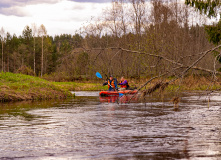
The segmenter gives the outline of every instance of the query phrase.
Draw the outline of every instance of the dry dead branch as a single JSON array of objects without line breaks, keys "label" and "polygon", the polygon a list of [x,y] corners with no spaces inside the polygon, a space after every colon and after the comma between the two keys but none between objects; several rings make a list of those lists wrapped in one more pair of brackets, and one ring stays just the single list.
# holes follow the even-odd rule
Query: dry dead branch
[{"label": "dry dead branch", "polygon": [[174,105],[174,108],[178,108],[178,105],[180,101],[180,97],[176,97],[178,96],[174,97],[171,99],[171,101]]}]

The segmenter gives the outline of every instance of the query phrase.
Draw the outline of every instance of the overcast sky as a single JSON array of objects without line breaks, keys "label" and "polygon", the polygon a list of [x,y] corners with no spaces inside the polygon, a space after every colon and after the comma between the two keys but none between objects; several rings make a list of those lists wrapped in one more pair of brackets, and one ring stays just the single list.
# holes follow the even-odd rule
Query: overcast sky
[{"label": "overcast sky", "polygon": [[3,27],[5,31],[11,34],[15,34],[14,33],[18,36],[22,34],[22,32],[26,25],[32,26],[33,22],[39,27],[42,23],[46,27],[48,35],[54,36],[55,35],[59,35],[64,33],[71,34],[75,34],[75,31],[84,25],[89,21],[90,21],[92,17],[96,17],[101,14],[103,9],[107,8],[110,4],[111,0],[0,0],[0,28]]}]

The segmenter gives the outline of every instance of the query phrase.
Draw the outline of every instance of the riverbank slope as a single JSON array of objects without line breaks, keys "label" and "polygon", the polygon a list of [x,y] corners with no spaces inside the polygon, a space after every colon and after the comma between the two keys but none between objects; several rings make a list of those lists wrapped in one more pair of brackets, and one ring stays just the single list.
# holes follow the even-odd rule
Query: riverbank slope
[{"label": "riverbank slope", "polygon": [[3,102],[14,101],[33,100],[54,99],[58,99],[65,98],[72,95],[70,92],[54,84],[53,83],[40,78],[21,74],[17,74],[6,72],[5,73],[1,72],[0,75],[0,101]]},{"label": "riverbank slope", "polygon": [[102,90],[106,90],[108,86],[104,87],[100,84],[94,83],[87,83],[65,82],[51,82],[41,78],[27,75],[10,73],[11,72],[1,72],[0,75],[0,102],[18,101],[31,100],[37,100],[58,99],[63,99],[68,97],[75,96],[69,91],[74,91],[85,90],[89,91]]},{"label": "riverbank slope", "polygon": [[[107,90],[107,86],[102,86],[101,82],[94,83],[88,82],[53,82],[37,77],[30,76],[21,74],[17,74],[6,72],[0,72],[0,102],[16,101],[33,100],[59,99],[63,99],[68,97],[75,96],[69,91],[94,91]],[[217,88],[221,88],[220,81],[215,83],[209,80],[204,77],[198,77],[188,76],[182,80],[181,84],[179,80],[171,84],[166,88],[166,91],[173,92],[179,90],[185,91],[202,90],[217,90]],[[130,81],[131,87],[136,87],[138,88],[144,84],[145,80],[137,82]],[[145,87],[149,88],[157,82],[153,82]]]}]

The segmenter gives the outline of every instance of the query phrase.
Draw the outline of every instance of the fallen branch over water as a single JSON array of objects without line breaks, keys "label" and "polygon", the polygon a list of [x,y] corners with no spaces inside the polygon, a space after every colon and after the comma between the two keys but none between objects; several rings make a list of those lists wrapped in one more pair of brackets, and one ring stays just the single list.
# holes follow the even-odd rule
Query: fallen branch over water
[{"label": "fallen branch over water", "polygon": [[[220,48],[221,46],[221,45],[218,46],[213,48],[199,54],[200,56],[197,60],[193,62],[190,66],[186,67],[182,64],[177,62],[175,62],[172,60],[170,60],[162,56],[158,56],[161,58],[171,63],[178,65],[178,68],[185,68],[181,73],[177,75],[174,72],[175,77],[176,78],[174,78],[168,82],[162,82],[162,79],[153,86],[146,90],[142,91],[141,98],[152,93],[158,89],[162,87],[164,89],[170,84],[174,82],[179,79],[182,79],[190,69],[194,69],[206,71],[214,75],[219,74],[221,74],[221,73],[215,70],[215,68],[214,67],[214,71],[206,69],[201,69],[203,68],[196,67],[196,64],[200,62],[206,55]],[[137,90],[139,91],[143,88],[153,80],[158,78],[161,77],[166,76],[167,74],[172,72],[176,70],[177,68],[174,68],[173,71],[167,72],[158,76],[154,77],[149,80]],[[138,51],[133,51],[135,53],[146,54],[148,53],[136,52]],[[150,56],[154,56],[156,55],[148,54]],[[131,100],[133,98],[132,96]],[[128,49],[127,51],[129,51]]]}]

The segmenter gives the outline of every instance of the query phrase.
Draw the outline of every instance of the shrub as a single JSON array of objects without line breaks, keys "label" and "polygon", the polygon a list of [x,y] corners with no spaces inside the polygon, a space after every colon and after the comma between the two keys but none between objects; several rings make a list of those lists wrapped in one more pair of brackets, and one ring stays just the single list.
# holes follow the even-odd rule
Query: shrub
[{"label": "shrub", "polygon": [[33,70],[31,68],[24,65],[22,66],[18,69],[16,73],[18,73],[28,75],[35,76],[35,74]]}]

